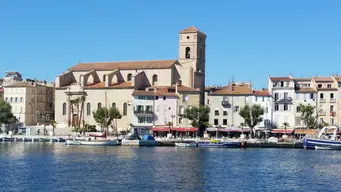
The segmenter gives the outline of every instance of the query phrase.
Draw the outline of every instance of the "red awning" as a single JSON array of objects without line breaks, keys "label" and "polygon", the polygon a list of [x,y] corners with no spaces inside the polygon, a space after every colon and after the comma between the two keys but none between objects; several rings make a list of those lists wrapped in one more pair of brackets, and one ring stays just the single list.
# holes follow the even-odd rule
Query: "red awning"
[{"label": "red awning", "polygon": [[285,129],[274,129],[270,132],[273,133],[284,133],[282,134],[287,133],[293,133],[294,131],[294,129],[286,129],[286,132]]},{"label": "red awning", "polygon": [[166,132],[170,131],[171,130],[167,127],[155,127],[151,129],[153,130],[152,131]]},{"label": "red awning", "polygon": [[[190,127],[188,128],[171,128],[172,131],[185,132],[189,131],[190,132],[194,132],[198,131],[198,128]],[[171,130],[167,127],[155,127],[151,129],[153,130],[151,131],[167,132],[168,132]]]}]

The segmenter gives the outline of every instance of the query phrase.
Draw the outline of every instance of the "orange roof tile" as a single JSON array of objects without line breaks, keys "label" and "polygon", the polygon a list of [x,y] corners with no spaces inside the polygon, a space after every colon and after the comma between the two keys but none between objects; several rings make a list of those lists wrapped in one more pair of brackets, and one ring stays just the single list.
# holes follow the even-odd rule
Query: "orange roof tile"
[{"label": "orange roof tile", "polygon": [[317,92],[317,90],[313,88],[303,87],[305,88],[301,88],[295,91],[298,93],[313,93]]},{"label": "orange roof tile", "polygon": [[288,81],[292,80],[292,78],[288,76],[289,77],[270,77],[270,80],[273,81]]},{"label": "orange roof tile", "polygon": [[209,94],[212,95],[251,95],[253,94],[253,90],[252,89],[251,84],[248,83],[235,85],[235,84],[230,83],[227,87],[224,88],[211,93]]},{"label": "orange roof tile", "polygon": [[[178,92],[200,92],[200,90],[196,89],[181,85],[178,85]],[[174,89],[175,91],[175,86],[152,86],[152,88],[160,89],[165,88],[170,89]]]},{"label": "orange roof tile", "polygon": [[187,33],[193,33],[197,32],[201,33],[205,35],[205,34],[200,31],[194,26],[191,26],[187,28],[180,31],[180,34]]},{"label": "orange roof tile", "polygon": [[259,90],[257,90],[252,93],[256,96],[270,96],[271,95],[269,91]]},{"label": "orange roof tile", "polygon": [[318,76],[314,77],[313,76],[313,80],[316,82],[334,82],[334,79],[332,77],[328,76],[324,77]]},{"label": "orange roof tile", "polygon": [[177,97],[177,94],[173,93],[170,93],[166,91],[162,90],[152,91],[136,90],[131,94],[134,95],[149,96],[172,96]]},{"label": "orange roof tile", "polygon": [[174,64],[178,64],[177,60],[155,60],[151,61],[140,61],[120,62],[96,62],[84,63],[80,63],[68,69],[71,71],[78,71],[97,70],[111,70],[118,69],[125,70],[146,69],[162,69],[171,68]]},{"label": "orange roof tile", "polygon": [[295,81],[311,81],[311,78],[294,78]]},{"label": "orange roof tile", "polygon": [[131,82],[121,82],[113,84],[110,84],[109,87],[105,87],[105,82],[98,82],[100,83],[90,84],[92,85],[88,85],[84,88],[91,89],[112,89],[129,88],[133,88],[133,85],[132,87]]}]

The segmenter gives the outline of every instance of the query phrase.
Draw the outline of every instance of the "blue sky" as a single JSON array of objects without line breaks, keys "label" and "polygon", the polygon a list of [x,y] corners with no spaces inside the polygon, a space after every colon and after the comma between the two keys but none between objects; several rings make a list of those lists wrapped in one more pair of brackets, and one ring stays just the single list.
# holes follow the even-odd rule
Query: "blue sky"
[{"label": "blue sky", "polygon": [[174,0],[170,1],[150,0],[101,0],[97,1],[89,0],[60,0],[56,1],[36,0],[12,0],[0,2],[0,71],[2,77],[5,71],[19,71],[27,78],[46,79],[53,82],[55,77],[80,60],[84,62],[97,61],[117,61],[171,59],[176,59],[178,55],[178,31],[193,25],[208,35],[207,40],[206,83],[226,85],[233,75],[236,81],[253,81],[255,88],[267,87],[267,75],[278,76],[285,76],[291,73],[296,77],[334,74],[340,71],[341,54],[341,1],[335,0],[324,1],[320,0],[278,0],[210,1]]}]

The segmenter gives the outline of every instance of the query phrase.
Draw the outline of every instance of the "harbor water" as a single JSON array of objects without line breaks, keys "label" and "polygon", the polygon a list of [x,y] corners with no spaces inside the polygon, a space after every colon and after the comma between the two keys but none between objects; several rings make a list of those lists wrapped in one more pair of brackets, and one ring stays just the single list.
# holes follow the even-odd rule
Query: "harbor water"
[{"label": "harbor water", "polygon": [[321,151],[297,149],[271,149],[253,148],[239,149],[217,148],[190,148],[168,147],[132,147],[128,146],[112,147],[66,146],[62,143],[0,143],[0,191],[83,191],[164,191],[308,191],[340,191],[341,169],[341,153],[337,151]]}]

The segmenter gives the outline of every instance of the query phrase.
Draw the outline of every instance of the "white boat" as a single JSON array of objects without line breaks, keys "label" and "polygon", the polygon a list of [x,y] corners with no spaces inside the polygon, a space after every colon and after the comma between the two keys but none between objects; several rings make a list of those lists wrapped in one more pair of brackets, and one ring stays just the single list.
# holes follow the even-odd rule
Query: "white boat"
[{"label": "white boat", "polygon": [[177,142],[179,143],[175,143],[175,146],[180,147],[197,147],[197,143],[195,142],[187,143],[183,143]]},{"label": "white boat", "polygon": [[80,141],[80,145],[95,146],[115,146],[119,144],[117,140],[92,140],[90,141]]},{"label": "white boat", "polygon": [[305,149],[311,149],[330,150],[341,150],[341,141],[337,139],[339,137],[337,133],[338,133],[338,128],[335,126],[326,126],[328,127],[323,127],[319,132],[317,136],[317,138],[306,138],[304,139],[304,143],[303,145]]},{"label": "white boat", "polygon": [[66,140],[65,145],[80,145],[81,140],[80,142],[80,140],[74,140],[76,139],[72,140]]}]

